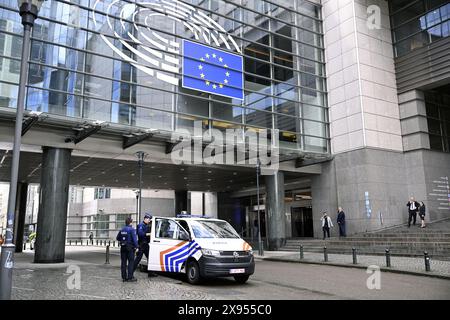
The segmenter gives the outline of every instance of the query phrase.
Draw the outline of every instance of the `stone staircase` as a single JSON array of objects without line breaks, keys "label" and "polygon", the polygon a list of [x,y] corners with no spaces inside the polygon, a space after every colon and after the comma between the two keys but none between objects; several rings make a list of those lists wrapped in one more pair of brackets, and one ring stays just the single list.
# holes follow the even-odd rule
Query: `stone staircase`
[{"label": "stone staircase", "polygon": [[384,255],[386,247],[390,249],[391,255],[396,256],[423,256],[424,251],[428,252],[431,257],[450,260],[450,219],[440,221],[428,224],[426,228],[419,228],[415,225],[410,228],[403,226],[372,232],[357,234],[344,238],[332,238],[324,240],[314,239],[288,239],[285,246],[279,251],[294,251],[299,252],[300,245],[303,245],[304,252],[323,252],[326,245],[328,253],[351,254],[353,247],[357,249],[358,254]]}]

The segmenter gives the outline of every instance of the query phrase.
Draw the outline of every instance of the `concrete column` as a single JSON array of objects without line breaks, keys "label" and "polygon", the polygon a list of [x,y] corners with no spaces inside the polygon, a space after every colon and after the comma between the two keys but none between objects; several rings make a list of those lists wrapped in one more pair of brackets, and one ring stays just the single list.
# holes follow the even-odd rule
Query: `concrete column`
[{"label": "concrete column", "polygon": [[175,215],[179,214],[182,211],[187,211],[188,209],[188,191],[175,191]]},{"label": "concrete column", "polygon": [[268,250],[277,250],[285,244],[286,236],[286,232],[285,227],[286,223],[285,206],[284,200],[285,196],[284,181],[284,173],[279,171],[272,175],[265,176],[266,194],[266,203],[267,227],[268,233],[267,237],[268,241]]},{"label": "concrete column", "polygon": [[398,95],[398,97],[400,112],[401,126],[404,151],[408,151],[422,149],[430,149],[430,144],[428,132],[428,126],[424,93],[419,90],[412,90]]},{"label": "concrete column", "polygon": [[14,226],[14,236],[15,252],[19,253],[23,251],[23,245],[24,227],[26,212],[27,202],[28,184],[19,182],[17,188],[16,206]]},{"label": "concrete column", "polygon": [[41,177],[41,187],[39,213],[38,217],[35,258],[35,263],[55,263],[64,262],[65,252],[66,227],[70,170],[71,150],[58,148],[43,147],[43,155]]},{"label": "concrete column", "polygon": [[209,217],[216,218],[218,217],[218,198],[217,193],[211,192],[206,192],[208,193],[204,193],[204,209],[205,215]]}]

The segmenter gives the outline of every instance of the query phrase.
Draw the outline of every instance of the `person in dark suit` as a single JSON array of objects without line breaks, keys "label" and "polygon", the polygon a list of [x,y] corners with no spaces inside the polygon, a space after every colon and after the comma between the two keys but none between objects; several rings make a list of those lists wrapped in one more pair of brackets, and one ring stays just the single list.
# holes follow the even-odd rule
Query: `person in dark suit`
[{"label": "person in dark suit", "polygon": [[411,221],[413,221],[413,225],[416,225],[416,219],[417,213],[419,209],[420,205],[415,199],[414,197],[410,197],[410,201],[405,205],[408,207],[409,218],[408,216],[408,228],[410,227],[411,223]]},{"label": "person in dark suit", "polygon": [[339,236],[342,237],[346,237],[346,229],[345,214],[342,207],[339,207],[338,210],[337,222],[339,226]]}]

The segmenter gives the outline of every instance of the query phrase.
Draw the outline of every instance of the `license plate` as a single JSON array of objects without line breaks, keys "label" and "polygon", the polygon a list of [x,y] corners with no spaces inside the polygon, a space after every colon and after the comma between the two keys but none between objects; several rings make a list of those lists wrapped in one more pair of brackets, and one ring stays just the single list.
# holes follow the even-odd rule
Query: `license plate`
[{"label": "license plate", "polygon": [[245,273],[245,269],[230,269],[230,274],[234,274]]}]

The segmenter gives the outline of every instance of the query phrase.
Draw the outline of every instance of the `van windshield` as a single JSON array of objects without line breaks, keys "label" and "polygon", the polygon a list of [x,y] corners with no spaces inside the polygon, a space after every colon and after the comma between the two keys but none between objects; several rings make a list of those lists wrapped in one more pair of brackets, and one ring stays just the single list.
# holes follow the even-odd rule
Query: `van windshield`
[{"label": "van windshield", "polygon": [[190,224],[195,237],[198,238],[241,238],[238,234],[230,224],[225,221],[201,221],[193,220]]}]

